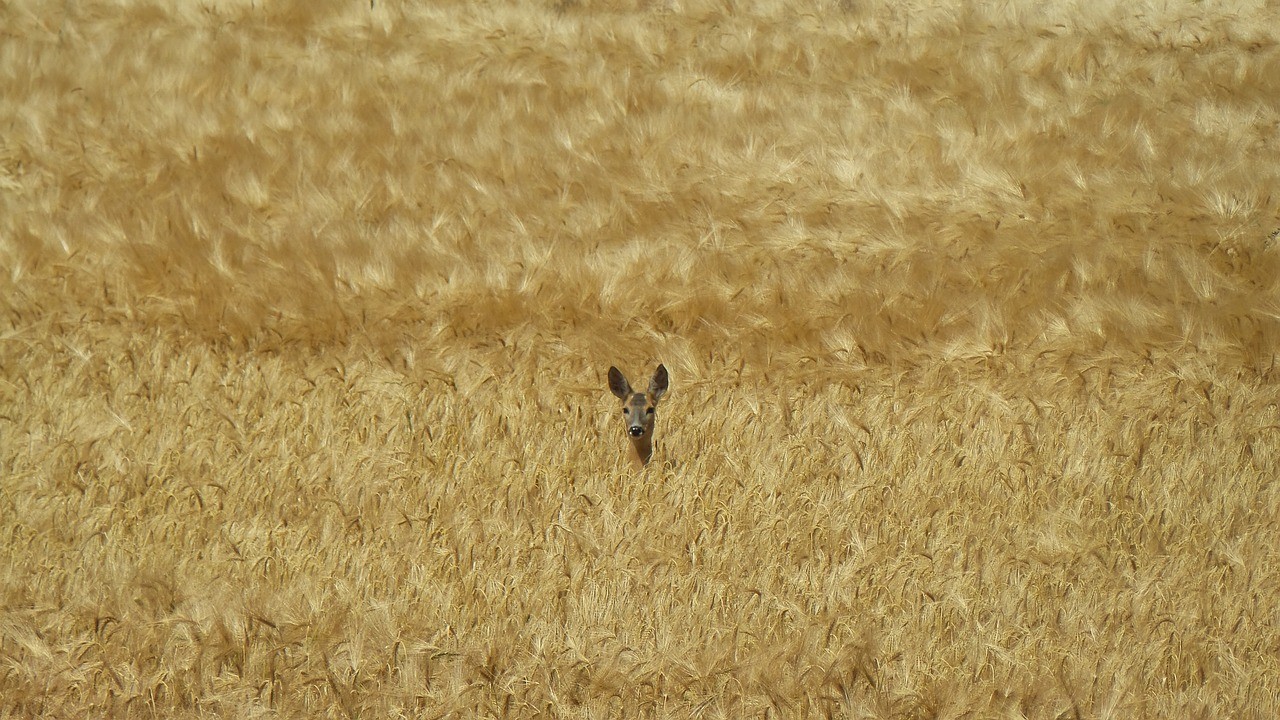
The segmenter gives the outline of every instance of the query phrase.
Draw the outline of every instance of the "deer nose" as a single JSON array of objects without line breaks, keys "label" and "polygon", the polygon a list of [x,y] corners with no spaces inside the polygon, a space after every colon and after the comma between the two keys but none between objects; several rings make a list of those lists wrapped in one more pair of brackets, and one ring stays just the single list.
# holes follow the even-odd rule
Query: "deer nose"
[{"label": "deer nose", "polygon": [[640,426],[629,426],[629,434],[634,437],[638,437],[644,434],[644,428]]}]

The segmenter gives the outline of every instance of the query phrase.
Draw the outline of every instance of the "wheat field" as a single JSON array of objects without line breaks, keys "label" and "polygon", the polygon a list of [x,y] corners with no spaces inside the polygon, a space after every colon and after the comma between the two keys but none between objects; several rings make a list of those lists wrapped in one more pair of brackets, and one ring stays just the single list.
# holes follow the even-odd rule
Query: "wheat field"
[{"label": "wheat field", "polygon": [[[1280,98],[1280,5],[1258,3],[671,0],[523,2],[8,1],[0,17],[0,718],[1276,718],[1280,712]],[[634,468],[606,371],[616,364],[639,386],[660,362],[671,371],[651,465]]]}]

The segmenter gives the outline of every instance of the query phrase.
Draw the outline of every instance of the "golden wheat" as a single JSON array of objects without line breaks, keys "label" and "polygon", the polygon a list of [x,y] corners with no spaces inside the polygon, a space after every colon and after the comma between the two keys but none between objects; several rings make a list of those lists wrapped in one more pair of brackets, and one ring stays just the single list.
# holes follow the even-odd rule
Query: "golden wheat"
[{"label": "golden wheat", "polygon": [[[279,3],[14,0],[0,16],[0,717],[1275,717],[1280,711],[1280,378],[1274,369],[1280,332],[1280,16],[1272,3],[1119,3],[807,2]],[[652,465],[635,471],[604,375],[611,363],[643,373],[662,361],[671,372]]]}]

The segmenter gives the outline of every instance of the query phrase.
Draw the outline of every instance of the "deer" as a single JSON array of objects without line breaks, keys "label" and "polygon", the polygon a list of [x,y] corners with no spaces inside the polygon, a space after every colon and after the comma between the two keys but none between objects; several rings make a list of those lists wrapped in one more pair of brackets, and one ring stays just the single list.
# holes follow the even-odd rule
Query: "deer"
[{"label": "deer", "polygon": [[633,450],[632,456],[641,468],[647,465],[652,456],[655,419],[655,411],[659,401],[668,389],[669,377],[665,366],[659,364],[649,384],[647,392],[635,392],[621,371],[616,367],[610,367],[608,375],[608,385],[612,393],[622,401],[622,412],[626,425],[626,431]]}]

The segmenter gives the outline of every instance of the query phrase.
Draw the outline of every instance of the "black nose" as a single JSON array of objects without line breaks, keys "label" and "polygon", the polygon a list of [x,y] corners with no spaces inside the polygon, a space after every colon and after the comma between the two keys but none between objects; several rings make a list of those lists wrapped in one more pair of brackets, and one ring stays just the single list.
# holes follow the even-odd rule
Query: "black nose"
[{"label": "black nose", "polygon": [[634,437],[638,437],[643,435],[644,431],[643,427],[639,426],[629,426],[629,434]]}]

